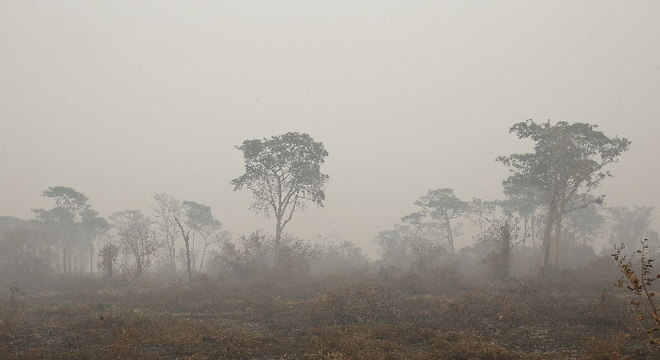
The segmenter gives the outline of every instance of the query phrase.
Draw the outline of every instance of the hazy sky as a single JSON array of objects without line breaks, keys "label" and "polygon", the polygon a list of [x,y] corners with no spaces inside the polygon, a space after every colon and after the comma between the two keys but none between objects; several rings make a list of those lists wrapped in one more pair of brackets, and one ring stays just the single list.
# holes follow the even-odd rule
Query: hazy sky
[{"label": "hazy sky", "polygon": [[209,204],[227,231],[240,235],[259,227],[272,232],[273,222],[249,211],[250,193],[232,191],[229,181],[243,173],[242,156],[234,147],[249,138],[260,138],[292,131],[306,132],[324,144],[330,153],[324,171],[330,175],[325,208],[311,208],[295,216],[287,230],[303,237],[338,232],[342,237],[369,248],[376,232],[390,228],[400,217],[414,210],[413,202],[431,188],[451,187],[465,200],[475,197],[493,199],[501,196],[501,182],[509,173],[494,157],[532,149],[507,131],[512,124],[526,119],[597,123],[606,134],[628,137],[633,146],[612,169],[614,176],[601,187],[609,205],[643,205],[660,207],[660,150],[660,2],[654,1],[340,1],[336,0],[266,1],[10,1],[0,1],[0,215],[31,217],[30,209],[52,205],[39,194],[49,186],[70,186],[90,197],[91,204],[104,215],[131,208],[149,210],[154,192],[166,192],[177,198]]}]

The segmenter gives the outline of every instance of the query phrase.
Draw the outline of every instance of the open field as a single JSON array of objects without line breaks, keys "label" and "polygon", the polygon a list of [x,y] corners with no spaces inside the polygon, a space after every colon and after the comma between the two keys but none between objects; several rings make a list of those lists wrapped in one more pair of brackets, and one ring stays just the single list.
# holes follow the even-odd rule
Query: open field
[{"label": "open field", "polygon": [[587,284],[586,279],[566,271],[557,280],[467,284],[459,277],[433,281],[439,277],[405,274],[392,278],[364,273],[336,276],[271,274],[241,282],[200,277],[191,286],[178,282],[145,279],[140,282],[106,284],[89,280],[68,280],[70,291],[0,297],[0,358],[8,359],[436,359],[652,359],[659,355],[657,345],[645,344],[630,311],[625,292],[604,282]]},{"label": "open field", "polygon": [[658,163],[660,131],[660,1],[502,1],[253,1],[46,1],[0,0],[0,353],[0,360],[232,359],[243,360],[507,360],[511,359],[660,360],[660,167]]}]

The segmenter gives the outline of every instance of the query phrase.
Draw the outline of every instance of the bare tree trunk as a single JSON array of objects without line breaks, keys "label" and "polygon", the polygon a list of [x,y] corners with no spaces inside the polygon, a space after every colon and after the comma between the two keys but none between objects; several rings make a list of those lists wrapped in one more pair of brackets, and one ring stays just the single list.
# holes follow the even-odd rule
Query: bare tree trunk
[{"label": "bare tree trunk", "polygon": [[550,264],[553,270],[558,270],[559,266],[559,253],[561,238],[561,227],[566,206],[567,201],[565,191],[562,191],[561,199],[554,226],[555,226],[553,241],[551,248],[551,259]]},{"label": "bare tree trunk", "polygon": [[555,193],[553,189],[547,211],[545,224],[544,225],[543,244],[543,249],[541,269],[541,276],[545,276],[550,268],[549,260],[550,261],[552,226],[554,223],[556,216],[556,203],[557,201]]},{"label": "bare tree trunk", "polygon": [[184,240],[186,248],[186,263],[189,282],[191,285],[192,283],[192,265],[191,261],[190,244],[188,233],[185,234]]},{"label": "bare tree trunk", "polygon": [[282,217],[283,216],[279,215],[275,217],[277,221],[276,224],[276,229],[275,246],[278,250],[279,249],[281,240],[282,232]]},{"label": "bare tree trunk", "polygon": [[63,246],[62,249],[62,270],[64,275],[66,275],[66,251]]},{"label": "bare tree trunk", "polygon": [[448,248],[450,253],[453,254],[454,254],[454,245],[453,232],[451,226],[450,219],[447,217],[445,217],[446,225],[448,233]]},{"label": "bare tree trunk", "polygon": [[501,258],[500,279],[505,281],[509,276],[510,269],[511,251],[511,235],[508,221],[507,219],[501,229],[501,235],[500,254]]},{"label": "bare tree trunk", "polygon": [[63,248],[62,246],[63,254],[62,252],[63,257],[62,262],[63,260],[63,271],[64,275],[67,275],[67,266],[68,262],[67,249],[66,243],[63,243]]},{"label": "bare tree trunk", "polygon": [[176,274],[177,270],[176,265],[176,254],[175,239],[173,236],[171,240],[171,265],[173,274]]},{"label": "bare tree trunk", "polygon": [[524,235],[523,240],[526,244],[526,240],[528,235],[528,223],[529,215],[525,215],[524,218],[524,227],[523,231]]},{"label": "bare tree trunk", "polygon": [[281,247],[282,227],[283,229],[282,222],[282,215],[276,215],[276,231],[274,247],[274,263],[276,267],[280,267],[282,260]]},{"label": "bare tree trunk", "polygon": [[78,272],[79,258],[77,248],[75,245],[72,245],[72,255],[71,259],[72,259],[71,263],[72,269],[72,274],[77,274]]},{"label": "bare tree trunk", "polygon": [[531,240],[531,244],[533,251],[535,248],[536,244],[536,240],[535,221],[535,217],[536,209],[533,209],[530,215],[530,222]]},{"label": "bare tree trunk", "polygon": [[93,241],[89,243],[90,257],[90,275],[94,276],[93,275],[94,273],[93,270],[93,257],[94,259],[93,253],[94,255]]},{"label": "bare tree trunk", "polygon": [[196,243],[195,238],[196,232],[194,228],[193,228],[192,232],[191,243],[191,248],[189,252],[190,253],[191,269],[195,269],[196,267]]},{"label": "bare tree trunk", "polygon": [[560,239],[561,233],[561,225],[562,217],[560,211],[554,224],[554,231],[552,237],[552,241],[550,255],[550,268],[555,272],[558,268]]},{"label": "bare tree trunk", "polygon": [[143,267],[142,260],[140,256],[135,256],[136,262],[136,273],[134,277],[134,280],[138,278],[142,273],[143,271]]},{"label": "bare tree trunk", "polygon": [[204,241],[204,245],[202,255],[199,263],[198,272],[202,273],[202,270],[205,258],[205,254],[206,254],[209,243],[207,239],[207,237],[203,237]]},{"label": "bare tree trunk", "polygon": [[189,231],[185,232],[183,227],[177,217],[175,220],[180,229],[183,238],[186,246],[186,260],[189,283],[190,284],[192,284],[192,272],[191,261],[189,241]]},{"label": "bare tree trunk", "polygon": [[72,264],[74,256],[73,249],[71,245],[69,244],[67,244],[67,267],[68,275],[72,275],[73,273],[73,268]]}]

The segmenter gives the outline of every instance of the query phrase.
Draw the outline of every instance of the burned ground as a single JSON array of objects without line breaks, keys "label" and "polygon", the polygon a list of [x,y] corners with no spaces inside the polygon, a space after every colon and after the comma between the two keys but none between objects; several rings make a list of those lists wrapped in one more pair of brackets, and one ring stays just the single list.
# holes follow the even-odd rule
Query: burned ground
[{"label": "burned ground", "polygon": [[658,355],[658,347],[645,342],[631,313],[626,292],[607,281],[596,282],[567,270],[555,278],[471,283],[459,277],[443,279],[442,285],[431,278],[405,273],[394,279],[363,272],[333,276],[270,273],[245,281],[197,278],[193,285],[155,279],[127,283],[71,282],[69,291],[27,294],[1,298],[0,357],[8,359],[403,359],[651,359]]}]

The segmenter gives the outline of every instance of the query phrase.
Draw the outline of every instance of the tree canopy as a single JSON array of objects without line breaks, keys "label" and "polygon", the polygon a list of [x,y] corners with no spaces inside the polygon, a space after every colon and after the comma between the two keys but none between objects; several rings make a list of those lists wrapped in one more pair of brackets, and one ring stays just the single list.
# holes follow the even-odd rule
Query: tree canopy
[{"label": "tree canopy", "polygon": [[290,222],[296,209],[305,206],[306,201],[322,206],[325,199],[324,186],[330,178],[321,172],[321,166],[328,154],[322,143],[315,141],[309,134],[294,132],[290,132],[285,134],[262,139],[245,140],[237,149],[242,151],[245,164],[245,173],[230,182],[236,190],[241,190],[246,188],[252,191],[254,198],[253,208],[264,211],[268,214],[272,213],[276,218],[276,244],[279,244],[283,228]]},{"label": "tree canopy", "polygon": [[456,197],[453,189],[447,188],[441,188],[439,189],[429,190],[426,195],[419,198],[414,204],[422,208],[420,211],[404,217],[404,221],[409,221],[416,218],[425,218],[434,222],[439,222],[444,231],[447,242],[449,252],[454,254],[454,235],[455,229],[452,229],[451,220],[467,214],[470,209],[470,204]]},{"label": "tree canopy", "polygon": [[497,160],[510,167],[512,172],[509,178],[504,181],[504,187],[511,193],[514,188],[535,189],[540,195],[541,201],[545,203],[546,211],[543,239],[543,271],[549,268],[556,268],[558,264],[558,249],[563,215],[576,209],[583,208],[594,202],[602,202],[603,196],[594,197],[589,193],[601,184],[602,180],[612,175],[604,169],[607,165],[617,161],[619,156],[629,148],[630,141],[624,138],[607,136],[597,129],[597,124],[559,122],[555,124],[547,123],[537,123],[532,120],[527,120],[513,125],[509,130],[521,139],[529,139],[535,142],[533,152],[498,157]]}]

